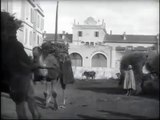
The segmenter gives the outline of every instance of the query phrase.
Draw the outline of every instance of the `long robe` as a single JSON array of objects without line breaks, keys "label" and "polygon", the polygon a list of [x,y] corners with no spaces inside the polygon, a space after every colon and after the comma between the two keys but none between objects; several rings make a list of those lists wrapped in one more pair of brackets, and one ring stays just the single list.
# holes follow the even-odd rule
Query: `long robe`
[{"label": "long robe", "polygon": [[131,70],[125,71],[124,85],[123,88],[126,89],[131,89],[136,90],[136,87],[134,73],[132,69]]},{"label": "long robe", "polygon": [[70,84],[74,83],[74,78],[72,69],[71,64],[71,62],[69,58],[67,61],[66,59],[62,65],[62,69],[63,79],[63,83],[66,84]]}]

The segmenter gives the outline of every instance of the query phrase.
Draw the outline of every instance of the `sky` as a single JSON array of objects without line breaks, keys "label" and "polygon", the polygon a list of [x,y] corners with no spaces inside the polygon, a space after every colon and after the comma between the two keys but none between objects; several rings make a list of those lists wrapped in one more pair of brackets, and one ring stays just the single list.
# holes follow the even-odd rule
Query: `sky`
[{"label": "sky", "polygon": [[[132,34],[151,35],[155,35],[159,33],[159,0],[59,0],[58,23],[58,33],[62,33],[62,31],[69,32],[67,33],[72,33],[72,28],[74,21],[79,22],[79,24],[83,24],[87,17],[92,17],[96,20],[101,22],[103,19],[106,24],[106,30],[109,34],[111,29],[112,30],[112,34],[122,34],[126,31],[126,34]],[[47,33],[54,33],[55,31],[55,25],[56,5],[56,1],[54,0],[39,0],[41,8],[43,9],[45,17],[44,19],[45,23],[44,28]]]}]

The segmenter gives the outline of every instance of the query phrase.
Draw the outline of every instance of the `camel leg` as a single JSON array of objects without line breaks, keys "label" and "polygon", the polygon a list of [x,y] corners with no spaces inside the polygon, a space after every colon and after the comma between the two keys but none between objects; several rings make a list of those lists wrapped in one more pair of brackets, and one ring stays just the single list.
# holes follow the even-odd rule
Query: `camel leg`
[{"label": "camel leg", "polygon": [[[12,89],[15,90],[16,94],[13,92],[13,94],[11,93],[11,96],[14,101],[15,101],[16,105],[16,109],[17,115],[19,119],[25,119],[27,118],[26,113],[25,106],[25,102],[27,102],[29,107],[29,111],[31,112],[33,118],[40,118],[37,116],[39,116],[36,104],[34,97],[34,89],[33,89],[34,87],[32,79],[30,75],[26,75],[22,76],[16,75],[18,76],[14,76],[14,77],[11,84],[12,84],[11,92],[12,90]],[[15,85],[13,83],[15,83],[14,82],[19,84],[18,88],[19,87],[21,88],[17,89]],[[23,77],[23,82],[22,80],[20,81],[19,79],[22,79]],[[16,80],[18,81],[15,81]]]},{"label": "camel leg", "polygon": [[31,80],[31,82],[28,94],[27,99],[28,107],[32,115],[32,118],[35,119],[39,119],[40,118],[40,114],[37,107],[34,97],[34,91],[33,87],[33,83]]},{"label": "camel leg", "polygon": [[65,90],[63,88],[63,103],[64,107],[66,103],[65,94]]},{"label": "camel leg", "polygon": [[56,88],[57,80],[52,80],[51,83],[51,91],[53,98],[53,109],[56,110],[58,109],[58,105],[56,100],[57,94],[55,88],[56,90],[55,86]]},{"label": "camel leg", "polygon": [[45,101],[46,101],[47,95],[47,90],[48,86],[46,81],[44,84],[45,84],[45,89],[43,94],[44,94]]},{"label": "camel leg", "polygon": [[[19,76],[18,74],[13,76],[11,81],[10,84],[10,96],[15,103],[16,104],[16,108],[17,118],[20,119],[27,119],[27,117],[25,107],[25,97],[27,93],[25,90],[25,92],[23,91],[25,88],[26,87],[27,89],[28,80],[26,84],[24,81],[24,84],[20,83],[23,81],[19,82],[19,78],[20,80],[22,76]],[[23,85],[27,85],[25,87],[23,87],[25,86],[21,87]],[[17,84],[21,85],[20,88]]]},{"label": "camel leg", "polygon": [[46,81],[45,86],[46,89],[44,93],[45,97],[45,107],[47,108],[51,100],[51,92],[49,84],[50,84],[50,83]]},{"label": "camel leg", "polygon": [[35,119],[39,119],[40,117],[40,113],[39,112],[35,101],[34,98],[30,97],[30,99],[29,97],[27,101],[28,103],[28,107],[32,115],[32,118]]},{"label": "camel leg", "polygon": [[25,107],[25,101],[24,101],[20,103],[16,103],[16,110],[18,119],[27,119],[27,117]]}]

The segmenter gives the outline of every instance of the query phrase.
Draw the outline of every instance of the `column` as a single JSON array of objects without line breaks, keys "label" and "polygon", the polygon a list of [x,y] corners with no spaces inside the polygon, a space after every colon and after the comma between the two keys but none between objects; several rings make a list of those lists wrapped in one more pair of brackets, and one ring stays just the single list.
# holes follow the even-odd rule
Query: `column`
[{"label": "column", "polygon": [[111,57],[112,55],[111,62],[111,68],[115,68],[116,56],[116,51],[115,47],[112,47],[112,52],[110,53],[112,53]]}]

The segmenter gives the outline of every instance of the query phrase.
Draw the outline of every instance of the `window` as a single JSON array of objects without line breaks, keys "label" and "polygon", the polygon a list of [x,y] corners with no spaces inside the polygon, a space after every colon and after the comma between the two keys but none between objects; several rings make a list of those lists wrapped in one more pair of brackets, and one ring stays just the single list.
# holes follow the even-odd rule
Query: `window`
[{"label": "window", "polygon": [[25,33],[25,44],[27,44],[27,43],[28,39],[27,41],[28,37],[28,30],[26,28]]},{"label": "window", "polygon": [[2,0],[1,3],[1,10],[7,11],[8,13],[8,3],[9,5],[8,1]]},{"label": "window", "polygon": [[82,31],[78,31],[78,36],[81,37],[82,37]]},{"label": "window", "polygon": [[34,11],[31,7],[31,23],[35,22],[34,21]]},{"label": "window", "polygon": [[86,42],[86,45],[89,45],[89,42]]},{"label": "window", "polygon": [[37,45],[39,45],[39,36],[37,34]]},{"label": "window", "polygon": [[41,18],[41,30],[45,29],[44,28],[44,20],[45,19]]},{"label": "window", "polygon": [[41,17],[39,15],[39,23],[38,24],[40,30],[41,28]]},{"label": "window", "polygon": [[99,32],[97,30],[95,33],[95,37],[99,37]]},{"label": "window", "polygon": [[37,26],[39,29],[39,20],[40,22],[39,18],[40,19],[38,14],[37,19]]},{"label": "window", "polygon": [[33,34],[31,30],[30,32],[30,45],[34,44],[33,43]]},{"label": "window", "polygon": [[36,34],[37,33],[33,32],[33,43],[35,46],[36,42],[35,44],[36,38]]},{"label": "window", "polygon": [[90,42],[90,45],[94,45],[94,42]]}]

